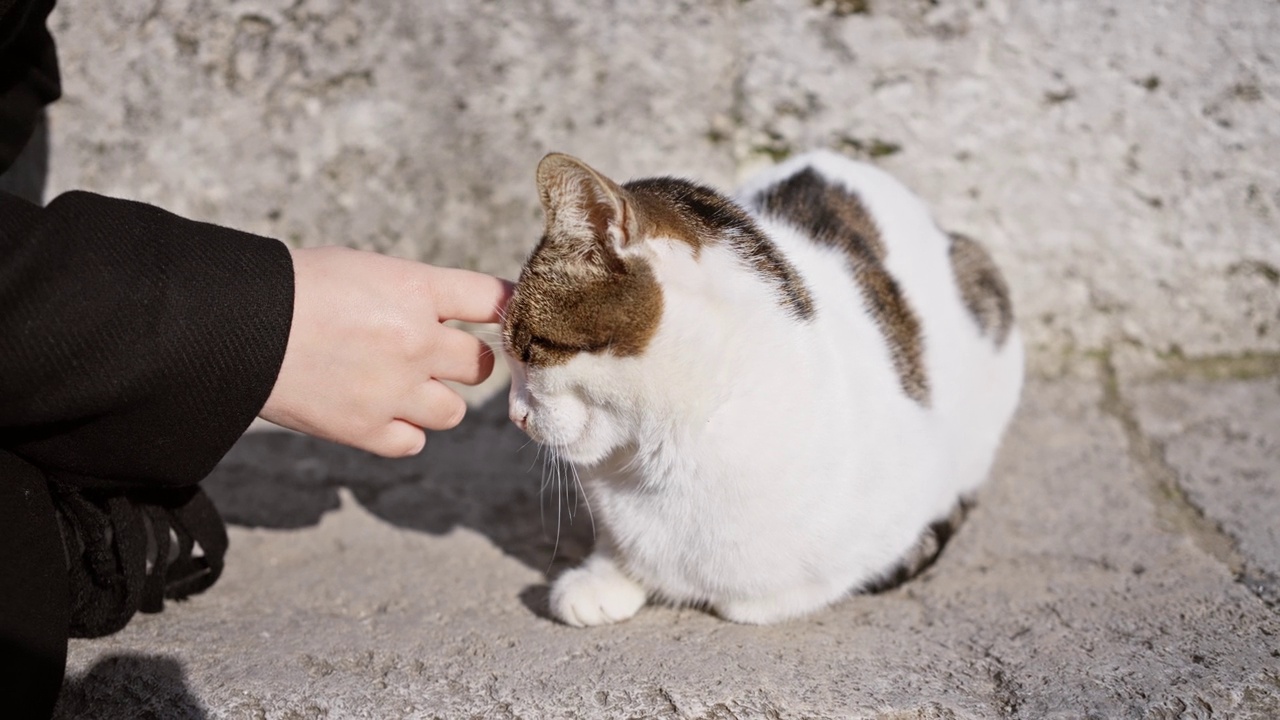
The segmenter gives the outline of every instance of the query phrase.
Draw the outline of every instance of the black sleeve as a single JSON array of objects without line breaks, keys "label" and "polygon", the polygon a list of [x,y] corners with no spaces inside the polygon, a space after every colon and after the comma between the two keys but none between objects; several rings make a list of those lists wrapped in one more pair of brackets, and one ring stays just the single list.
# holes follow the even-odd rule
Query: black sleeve
[{"label": "black sleeve", "polygon": [[148,205],[75,191],[58,197],[44,209],[0,192],[0,446],[49,471],[79,477],[84,484],[189,485],[206,476],[261,409],[273,387],[287,343],[293,308],[293,267],[287,248],[278,241],[181,218]]}]

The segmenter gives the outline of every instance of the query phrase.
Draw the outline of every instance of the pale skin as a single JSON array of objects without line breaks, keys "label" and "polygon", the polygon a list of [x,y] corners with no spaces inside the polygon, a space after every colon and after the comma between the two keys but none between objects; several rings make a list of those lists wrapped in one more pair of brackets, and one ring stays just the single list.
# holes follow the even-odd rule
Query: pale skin
[{"label": "pale skin", "polygon": [[388,457],[408,457],[423,450],[427,431],[451,429],[461,421],[467,408],[461,397],[440,380],[449,380],[471,385],[485,380],[494,368],[494,356],[489,347],[467,332],[444,325],[444,321],[495,322],[512,289],[510,283],[486,274],[434,266],[346,248],[329,247],[292,250],[295,276],[295,296],[292,326],[279,377],[259,417],[285,427]]}]

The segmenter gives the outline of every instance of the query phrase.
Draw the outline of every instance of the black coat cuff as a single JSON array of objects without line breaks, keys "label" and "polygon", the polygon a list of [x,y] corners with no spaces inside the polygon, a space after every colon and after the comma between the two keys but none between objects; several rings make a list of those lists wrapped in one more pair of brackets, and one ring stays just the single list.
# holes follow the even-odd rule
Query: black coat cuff
[{"label": "black coat cuff", "polygon": [[74,191],[58,197],[44,210],[0,194],[0,445],[51,472],[76,477],[83,484],[191,484],[206,476],[258,413],[271,392],[284,355],[293,313],[293,267],[288,249],[276,240],[181,218],[149,205]]}]

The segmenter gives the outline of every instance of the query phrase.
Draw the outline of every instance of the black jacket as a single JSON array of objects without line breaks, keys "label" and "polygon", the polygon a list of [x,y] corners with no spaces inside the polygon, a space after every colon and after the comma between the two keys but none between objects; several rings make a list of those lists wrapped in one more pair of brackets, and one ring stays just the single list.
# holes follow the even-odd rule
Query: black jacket
[{"label": "black jacket", "polygon": [[[203,479],[258,413],[274,385],[288,339],[293,306],[293,271],[289,251],[277,241],[181,218],[147,205],[77,191],[62,195],[43,208],[0,191],[0,692],[6,717],[47,717],[55,702],[63,676],[74,589],[70,587],[63,536],[55,514],[49,479],[71,486],[120,488],[189,485]],[[53,0],[0,0],[0,173],[7,169],[27,142],[41,110],[61,93],[53,42],[44,24]]]},{"label": "black jacket", "polygon": [[[202,480],[260,410],[272,388],[282,360],[292,318],[293,272],[288,250],[278,241],[184,219],[148,205],[73,191],[56,198],[45,209],[0,192],[0,451],[8,451],[49,472],[84,485],[184,485]],[[39,109],[59,95],[57,64],[45,22],[53,0],[0,0],[0,172],[5,169],[27,140]]]},{"label": "black jacket", "polygon": [[0,193],[0,446],[51,473],[76,478],[77,484],[191,484],[205,477],[261,409],[272,388],[283,357],[292,317],[293,275],[289,251],[277,241],[184,219],[147,205],[71,191],[42,208]]}]

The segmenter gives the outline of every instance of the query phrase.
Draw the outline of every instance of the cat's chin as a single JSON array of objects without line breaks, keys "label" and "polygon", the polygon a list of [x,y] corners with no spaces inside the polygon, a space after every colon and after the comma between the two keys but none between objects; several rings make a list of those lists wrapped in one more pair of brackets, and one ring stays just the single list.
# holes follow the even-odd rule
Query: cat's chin
[{"label": "cat's chin", "polygon": [[525,433],[532,439],[548,448],[558,458],[571,463],[581,468],[590,468],[608,460],[618,453],[619,444],[610,438],[610,433],[583,425],[571,440],[566,441],[564,428],[558,428],[553,432],[543,433],[537,423],[530,423],[525,429]]},{"label": "cat's chin", "polygon": [[581,467],[588,467],[595,464],[608,454],[608,450],[602,450],[593,447],[589,440],[580,439],[570,442],[548,437],[539,431],[536,425],[530,425],[525,428],[525,432],[531,439],[547,448],[557,458]]},{"label": "cat's chin", "polygon": [[598,465],[610,457],[613,453],[612,449],[606,448],[600,448],[582,447],[578,445],[568,446],[559,446],[555,448],[557,456],[581,468],[589,468]]},{"label": "cat's chin", "polygon": [[610,464],[625,463],[634,452],[634,446],[628,443],[616,444],[607,441],[601,442],[599,438],[584,437],[573,443],[545,443],[559,459],[569,462],[581,469],[588,469]]}]

